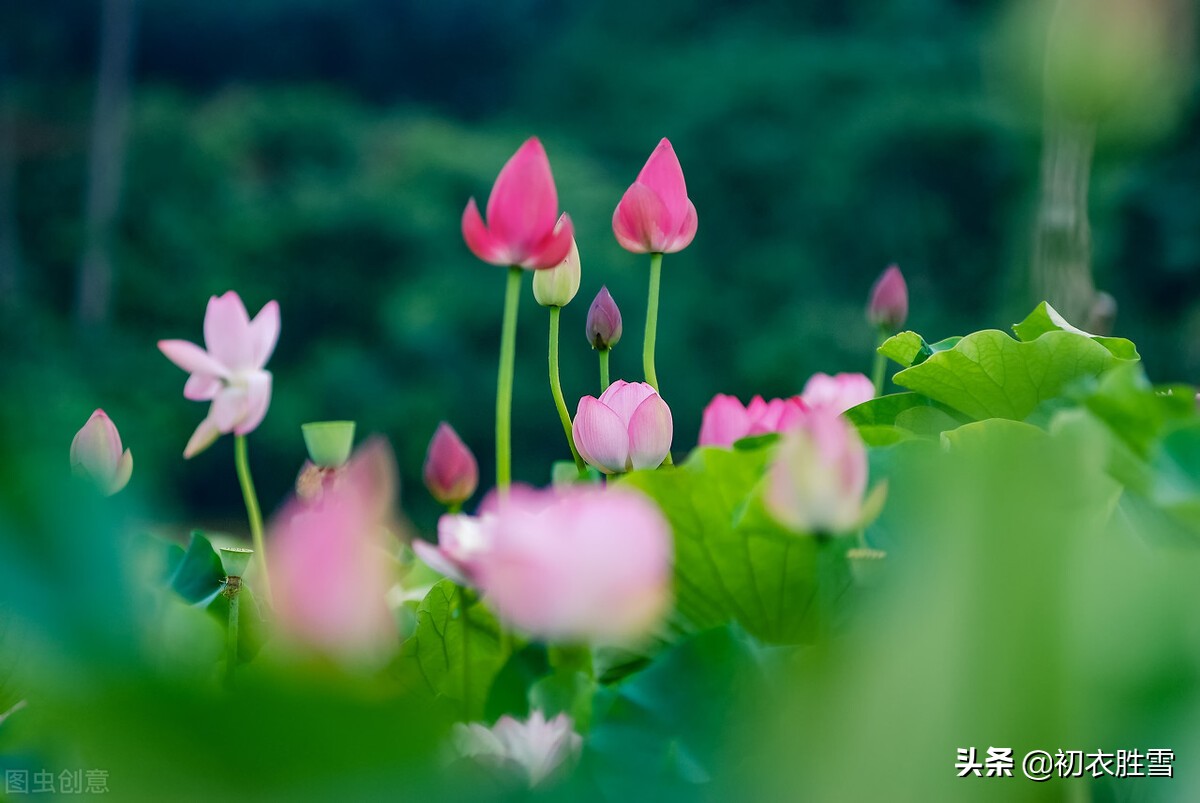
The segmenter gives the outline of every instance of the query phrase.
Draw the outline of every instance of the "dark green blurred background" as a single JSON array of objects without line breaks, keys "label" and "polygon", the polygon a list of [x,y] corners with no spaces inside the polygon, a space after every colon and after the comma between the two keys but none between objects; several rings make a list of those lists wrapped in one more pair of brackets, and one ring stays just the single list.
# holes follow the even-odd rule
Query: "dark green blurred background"
[{"label": "dark green blurred background", "polygon": [[[345,417],[391,438],[402,463],[405,508],[425,530],[436,515],[418,480],[425,446],[439,419],[451,421],[479,456],[484,487],[491,484],[493,401],[503,270],[478,262],[462,244],[458,220],[469,195],[483,201],[500,166],[527,135],[540,135],[550,155],[563,205],[576,222],[583,265],[583,290],[564,314],[563,378],[568,404],[597,388],[596,362],[582,335],[586,308],[601,284],[608,284],[625,316],[625,336],[613,358],[613,376],[639,380],[647,260],[621,251],[610,232],[611,211],[660,136],[673,140],[701,221],[694,245],[665,262],[658,363],[664,395],[674,408],[677,453],[694,445],[702,405],[715,393],[794,394],[813,371],[867,370],[873,336],[861,322],[869,284],[890,261],[903,267],[913,298],[909,325],[932,339],[1018,321],[1034,303],[1027,285],[1042,143],[1041,43],[1013,3],[960,0],[895,0],[858,4],[792,0],[756,3],[617,0],[602,3],[334,0],[55,0],[7,4],[0,21],[3,128],[0,180],[0,426],[6,461],[33,450],[66,454],[74,432],[98,405],[110,413],[136,456],[132,492],[153,497],[161,525],[243,526],[229,438],[186,464],[179,454],[206,407],[182,399],[184,376],[154,348],[158,338],[199,339],[207,296],[235,288],[253,312],[274,297],[283,307],[273,406],[250,445],[266,508],[282,500],[304,456],[298,427],[303,421]],[[1090,198],[1095,282],[1120,303],[1116,332],[1138,342],[1153,380],[1200,380],[1200,117],[1194,72],[1183,53],[1164,103],[1119,97],[1100,116]],[[100,41],[122,9],[133,23],[125,51],[130,114],[118,149],[119,202],[107,249],[115,272],[110,303],[94,323],[77,315],[94,121]],[[567,457],[545,378],[546,316],[526,291],[520,322],[514,428],[516,478],[544,483],[550,460]],[[1195,41],[1194,19],[1187,18],[1182,38]]]}]

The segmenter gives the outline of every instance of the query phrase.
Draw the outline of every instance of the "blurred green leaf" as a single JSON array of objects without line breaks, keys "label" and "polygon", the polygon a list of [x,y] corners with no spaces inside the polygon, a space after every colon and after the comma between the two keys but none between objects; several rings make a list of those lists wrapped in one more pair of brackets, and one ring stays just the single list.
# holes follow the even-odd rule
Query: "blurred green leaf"
[{"label": "blurred green leaf", "polygon": [[[812,639],[817,631],[815,596],[817,591],[818,539],[797,535],[780,526],[766,514],[756,493],[771,450],[741,451],[701,446],[677,469],[633,472],[621,479],[654,499],[669,520],[675,537],[676,627],[686,632],[697,632],[735,620],[754,636],[772,643],[794,643]],[[828,577],[828,581],[844,588],[848,576]]]},{"label": "blurred green leaf", "polygon": [[225,580],[225,575],[220,558],[205,535],[197,531],[192,533],[188,548],[176,566],[170,582],[172,588],[190,603],[195,604],[208,600],[221,589]]},{"label": "blurred green leaf", "polygon": [[531,686],[550,673],[551,668],[546,648],[543,644],[535,642],[511,653],[495,677],[487,696],[483,718],[488,722],[493,722],[506,713],[518,718],[528,716],[530,703],[529,697]]},{"label": "blurred green leaf", "polygon": [[499,623],[482,604],[470,600],[465,591],[449,580],[442,580],[432,587],[418,608],[416,632],[402,646],[401,665],[418,674],[431,691],[458,704],[463,719],[480,719],[484,716],[489,689],[508,657],[509,648],[502,639]]},{"label": "blurred green leaf", "polygon": [[892,378],[896,384],[927,396],[975,419],[996,417],[1020,420],[1029,415],[1040,402],[1062,394],[1070,384],[1082,378],[1098,376],[1119,362],[1109,350],[1086,336],[1060,331],[1047,332],[1031,342],[1021,342],[997,330],[985,330],[966,336],[951,349],[939,352],[920,364],[899,372]]},{"label": "blurred green leaf", "polygon": [[966,418],[961,414],[921,394],[910,392],[885,395],[869,400],[847,410],[845,414],[858,428],[873,426],[897,426],[919,435],[933,435],[966,422]]}]

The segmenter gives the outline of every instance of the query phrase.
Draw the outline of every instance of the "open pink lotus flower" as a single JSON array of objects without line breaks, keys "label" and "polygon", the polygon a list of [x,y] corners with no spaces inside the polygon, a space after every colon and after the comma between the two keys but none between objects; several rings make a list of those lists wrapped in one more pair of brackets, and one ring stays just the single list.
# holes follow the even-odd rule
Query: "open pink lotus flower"
[{"label": "open pink lotus flower", "polygon": [[97,408],[74,437],[70,449],[70,463],[74,473],[88,478],[106,495],[112,495],[123,489],[130,479],[133,465],[131,452],[127,449],[123,450],[120,435],[115,425],[103,410]]},{"label": "open pink lotus flower", "polygon": [[703,411],[699,442],[701,446],[731,447],[738,439],[783,431],[795,425],[809,408],[799,396],[766,401],[760,396],[756,396],[744,407],[735,396],[717,394]]},{"label": "open pink lotus flower", "polygon": [[546,153],[539,140],[535,136],[526,141],[500,170],[488,199],[486,224],[481,216],[474,198],[470,199],[462,217],[462,233],[468,248],[480,259],[491,264],[536,269],[554,268],[568,257],[573,239],[573,227],[568,215],[559,216],[557,192]]},{"label": "open pink lotus flower", "polygon": [[801,533],[831,535],[848,533],[863,524],[868,465],[866,449],[855,427],[834,410],[824,408],[811,411],[793,428],[785,434],[768,472],[765,501],[769,510],[782,523]]},{"label": "open pink lotus flower", "polygon": [[541,710],[534,709],[524,722],[507,715],[500,717],[490,729],[481,723],[456,723],[453,734],[455,750],[463,757],[502,771],[516,773],[523,777],[531,788],[541,785],[575,760],[579,755],[582,745],[582,737],[574,731],[573,721],[564,711],[548,721]]},{"label": "open pink lotus flower", "polygon": [[475,492],[478,482],[478,466],[474,455],[449,424],[443,421],[438,427],[428,447],[423,473],[426,486],[435,499],[445,505],[461,505]]},{"label": "open pink lotus flower", "polygon": [[638,175],[637,179],[626,191],[614,212],[613,231],[620,245],[632,253],[675,253],[689,246],[696,233],[698,220],[695,206],[688,197],[683,171],[670,142],[665,137],[659,143]]},{"label": "open pink lotus flower", "polygon": [[369,662],[389,652],[397,637],[394,622],[385,600],[394,579],[388,567],[387,532],[398,484],[392,448],[381,437],[364,442],[317,499],[292,498],[269,527],[272,546],[268,556],[274,616],[279,629],[291,640],[315,650],[354,662]]},{"label": "open pink lotus flower", "polygon": [[271,399],[272,377],[264,368],[276,345],[280,330],[280,317],[278,303],[270,300],[251,321],[237,292],[230,291],[219,297],[213,296],[209,300],[204,321],[205,349],[184,340],[159,340],[158,347],[168,359],[191,374],[184,387],[184,397],[191,400],[212,402],[208,414],[195,431],[185,448],[184,457],[189,458],[203,451],[222,434],[233,433],[243,435],[253,431],[265,417]]},{"label": "open pink lotus flower", "polygon": [[654,468],[661,464],[669,452],[673,437],[673,423],[670,408],[648,383],[632,383],[617,379],[598,398],[587,396],[580,399],[571,430],[579,453],[587,463],[607,474],[627,472],[633,469]]},{"label": "open pink lotus flower", "polygon": [[493,493],[486,498],[477,515],[457,514],[445,514],[440,517],[438,523],[438,541],[436,545],[420,540],[414,539],[412,546],[416,555],[429,566],[462,586],[475,586],[474,568],[479,560],[485,559],[492,539],[496,516],[495,511],[497,496]]},{"label": "open pink lotus flower", "polygon": [[655,628],[669,607],[673,546],[671,530],[658,508],[638,492],[626,489],[591,486],[571,486],[537,491],[513,487],[507,497],[497,500],[494,519],[487,523],[484,551],[471,561],[471,572],[488,605],[510,626],[547,641],[576,642],[590,641],[621,642],[637,639]]},{"label": "open pink lotus flower", "polygon": [[874,384],[870,378],[860,373],[840,373],[832,376],[822,373],[816,373],[810,377],[804,388],[801,397],[808,407],[814,409],[828,409],[838,413],[842,413],[857,405],[875,398]]}]

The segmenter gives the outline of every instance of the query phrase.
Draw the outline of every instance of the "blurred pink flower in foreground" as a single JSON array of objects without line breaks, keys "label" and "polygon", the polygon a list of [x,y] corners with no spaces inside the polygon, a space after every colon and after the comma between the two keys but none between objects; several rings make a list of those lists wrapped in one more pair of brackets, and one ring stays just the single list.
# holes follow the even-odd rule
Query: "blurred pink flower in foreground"
[{"label": "blurred pink flower in foreground", "polygon": [[384,541],[397,490],[396,470],[390,445],[379,437],[364,443],[315,500],[291,499],[271,525],[272,548],[268,556],[275,618],[279,629],[290,638],[317,650],[352,660],[369,660],[387,652],[394,644],[397,631],[384,598],[393,583]]},{"label": "blurred pink flower in foreground", "polygon": [[112,495],[123,489],[130,479],[133,465],[131,452],[127,449],[122,450],[121,438],[115,425],[103,410],[97,408],[73,438],[70,449],[70,463],[74,473],[88,478],[106,495]]},{"label": "blurred pink flower in foreground", "polygon": [[184,457],[189,458],[203,451],[222,434],[233,432],[240,436],[252,432],[265,417],[271,398],[272,376],[264,368],[276,345],[280,330],[280,316],[277,301],[269,301],[251,321],[237,292],[230,291],[219,297],[214,296],[209,299],[203,327],[206,350],[184,340],[162,340],[157,344],[163,354],[178,366],[191,374],[184,387],[184,398],[197,401],[212,401],[208,414],[195,431],[185,448]]},{"label": "blurred pink flower in foreground", "polygon": [[698,221],[695,206],[688,197],[683,171],[670,142],[664,137],[654,150],[634,182],[626,191],[614,212],[613,231],[620,245],[632,253],[675,253],[688,246],[696,235]]},{"label": "blurred pink flower in foreground", "polygon": [[801,533],[830,535],[849,532],[861,525],[864,515],[863,503],[867,480],[867,451],[855,427],[832,409],[817,409],[804,416],[800,423],[783,436],[777,453],[768,471],[766,501],[768,508],[780,522]]},{"label": "blurred pink flower in foreground", "polygon": [[533,710],[526,721],[522,722],[508,715],[500,717],[491,729],[480,723],[456,723],[453,735],[455,748],[458,754],[487,766],[518,774],[525,779],[531,788],[538,786],[574,761],[582,748],[582,737],[574,732],[572,719],[564,712],[547,721],[541,710]]},{"label": "blurred pink flower in foreground", "polygon": [[470,199],[462,217],[462,233],[468,248],[480,259],[491,264],[536,269],[554,268],[567,258],[573,239],[573,228],[568,215],[559,216],[557,192],[546,153],[539,140],[535,136],[526,141],[501,169],[488,198],[486,224],[481,216],[474,198]]},{"label": "blurred pink flower in foreground", "polygon": [[872,325],[891,331],[898,331],[905,323],[908,312],[908,294],[906,282],[898,266],[893,264],[886,269],[877,280],[872,289],[867,314],[868,320]]},{"label": "blurred pink flower in foreground", "polygon": [[736,397],[718,393],[703,411],[698,445],[728,447],[738,440],[748,437],[783,431],[795,425],[808,409],[804,402],[799,396],[784,399],[773,399],[768,402],[756,395],[745,408]]},{"label": "blurred pink flower in foreground", "polygon": [[586,396],[580,399],[571,430],[579,453],[587,463],[607,474],[626,472],[633,469],[655,468],[661,464],[669,452],[673,437],[672,411],[648,383],[632,383],[617,379],[598,398]]},{"label": "blurred pink flower in foreground", "polygon": [[436,500],[444,505],[460,505],[474,494],[478,483],[478,464],[472,452],[448,423],[441,422],[429,444],[423,470],[424,483]]},{"label": "blurred pink flower in foreground", "polygon": [[496,500],[493,519],[480,519],[483,528],[482,549],[470,559],[469,570],[490,607],[509,625],[546,641],[575,642],[589,641],[614,642],[633,640],[653,630],[669,607],[673,543],[669,526],[656,506],[634,490],[590,486],[571,486],[538,491],[514,487],[506,498]]},{"label": "blurred pink flower in foreground", "polygon": [[837,413],[842,413],[857,405],[875,398],[875,391],[873,383],[866,375],[859,373],[840,373],[832,376],[822,373],[816,373],[807,381],[800,397],[810,409],[829,409]]}]

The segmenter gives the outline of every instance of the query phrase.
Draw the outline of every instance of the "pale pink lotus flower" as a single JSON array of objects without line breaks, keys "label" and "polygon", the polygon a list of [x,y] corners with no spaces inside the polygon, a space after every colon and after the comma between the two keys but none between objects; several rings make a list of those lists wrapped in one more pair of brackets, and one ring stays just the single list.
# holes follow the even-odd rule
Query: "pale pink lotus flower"
[{"label": "pale pink lotus flower", "polygon": [[908,294],[906,282],[898,266],[893,264],[886,269],[876,281],[871,292],[867,314],[868,320],[872,325],[894,332],[902,328],[906,320],[908,312]]},{"label": "pale pink lotus flower", "polygon": [[478,466],[475,456],[450,425],[445,422],[441,422],[429,444],[423,470],[423,476],[426,487],[437,501],[446,506],[460,505],[473,495],[478,485]]},{"label": "pale pink lotus flower", "polygon": [[734,396],[717,394],[704,409],[699,437],[699,445],[706,446],[730,447],[737,441],[744,438],[782,431],[796,424],[807,410],[807,406],[799,396],[782,399],[777,398],[766,401],[760,396],[755,396],[746,407]]},{"label": "pale pink lotus flower", "polygon": [[418,557],[430,567],[462,586],[475,586],[474,567],[479,560],[486,558],[496,520],[494,509],[496,498],[495,494],[489,494],[477,515],[457,514],[443,514],[437,524],[438,540],[437,545],[415,538],[411,544]]},{"label": "pale pink lotus flower", "polygon": [[810,409],[827,409],[838,413],[842,413],[857,405],[875,398],[875,389],[872,380],[862,373],[840,373],[832,376],[822,373],[815,373],[806,383],[800,397]]},{"label": "pale pink lotus flower", "polygon": [[613,220],[613,231],[620,245],[632,253],[675,253],[689,246],[696,233],[698,220],[695,206],[688,197],[683,171],[669,139],[663,138],[652,153],[633,184],[625,192],[614,213]]},{"label": "pale pink lotus flower", "polygon": [[577,759],[582,747],[582,737],[574,731],[572,720],[564,711],[548,721],[541,710],[534,709],[525,721],[518,720],[509,715],[504,715],[490,728],[481,723],[456,723],[453,733],[454,749],[461,756],[475,761],[487,767],[517,774],[532,788],[537,787],[569,767]]},{"label": "pale pink lotus flower", "polygon": [[472,574],[487,603],[506,624],[541,640],[574,643],[585,642],[620,643],[633,641],[655,629],[670,606],[673,545],[670,527],[656,505],[638,492],[625,488],[575,485],[538,491],[515,489],[497,503],[494,522],[488,527],[486,552],[471,563]]},{"label": "pale pink lotus flower", "polygon": [[573,239],[573,227],[568,215],[559,216],[557,192],[546,153],[539,140],[534,137],[527,140],[505,164],[498,175],[488,199],[486,224],[481,216],[474,198],[470,199],[462,217],[462,233],[468,248],[480,259],[491,264],[536,269],[553,268],[567,258]]},{"label": "pale pink lotus flower", "polygon": [[670,408],[649,383],[632,383],[617,379],[599,397],[585,396],[580,399],[572,428],[572,434],[577,448],[586,462],[606,474],[621,473],[635,469],[656,468],[661,464],[669,452],[673,437],[673,423]]},{"label": "pale pink lotus flower", "polygon": [[387,542],[398,482],[392,449],[383,438],[372,438],[362,445],[315,499],[292,498],[269,526],[272,547],[268,556],[274,617],[279,631],[293,642],[351,663],[370,663],[386,656],[396,646],[397,632],[385,599],[394,582]]},{"label": "pale pink lotus flower", "polygon": [[794,428],[785,433],[768,471],[765,501],[768,508],[779,522],[801,533],[827,535],[843,534],[855,530],[863,521],[868,468],[866,449],[855,427],[833,409],[821,408],[810,411]]},{"label": "pale pink lotus flower", "polygon": [[265,304],[253,320],[249,319],[245,306],[236,292],[230,291],[219,297],[214,296],[209,299],[203,326],[205,349],[184,340],[161,340],[157,346],[172,362],[191,374],[184,387],[184,397],[191,400],[212,402],[208,414],[192,435],[184,451],[185,459],[194,456],[208,447],[222,434],[244,435],[253,431],[265,417],[271,400],[272,374],[264,369],[277,343],[280,330],[279,305],[273,300]]},{"label": "pale pink lotus flower", "polygon": [[116,426],[102,409],[96,409],[74,437],[70,449],[70,462],[73,473],[88,478],[104,495],[113,495],[125,487],[131,476],[133,462],[130,450],[122,448],[122,442]]},{"label": "pale pink lotus flower", "polygon": [[585,330],[587,338],[593,349],[605,350],[610,349],[618,343],[622,334],[622,320],[620,312],[613,298],[605,286],[602,286],[592,303],[587,314]]}]

